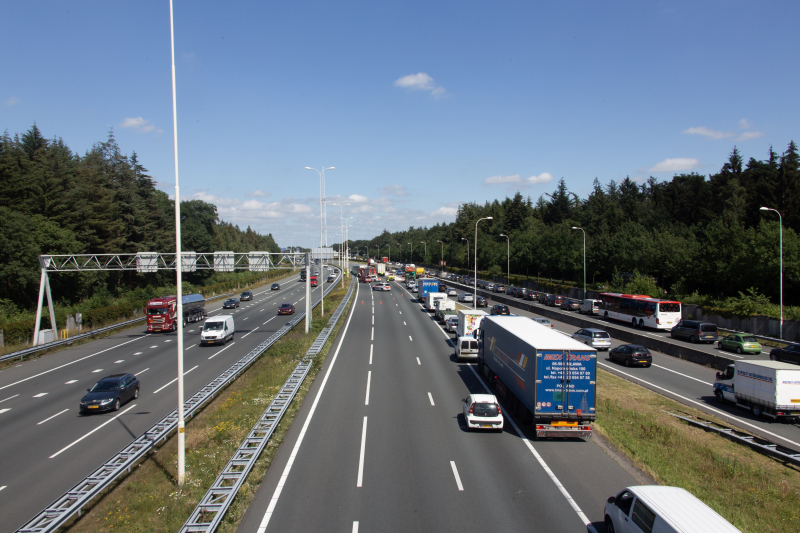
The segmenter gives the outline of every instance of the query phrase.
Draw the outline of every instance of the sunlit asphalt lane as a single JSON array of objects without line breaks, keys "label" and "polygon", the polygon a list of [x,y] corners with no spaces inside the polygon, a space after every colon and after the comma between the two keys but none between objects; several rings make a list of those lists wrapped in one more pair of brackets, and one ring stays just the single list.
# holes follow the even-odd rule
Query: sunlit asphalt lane
[{"label": "sunlit asphalt lane", "polygon": [[[0,531],[18,527],[123,447],[176,407],[177,377],[175,358],[176,338],[175,333],[144,336],[139,332],[120,335],[140,337],[136,341],[71,364],[65,364],[101,351],[93,348],[92,343],[59,353],[59,360],[52,359],[49,368],[39,364],[36,370],[10,378],[3,376],[0,400],[18,395],[0,405],[11,409],[0,414],[4,437],[0,457],[0,484],[9,487],[0,494],[0,512],[6,519],[0,526]],[[282,326],[288,317],[277,317],[277,307],[285,301],[293,302],[304,296],[304,286],[295,279],[281,282],[282,291],[270,291],[268,285],[256,291],[254,302],[245,302],[236,310],[220,310],[221,302],[210,305],[210,315],[234,314],[237,338],[224,346],[199,347],[199,332],[203,323],[189,324],[185,330],[184,364],[186,399]],[[140,397],[125,404],[119,412],[78,416],[78,402],[86,388],[105,375],[122,372],[137,373],[142,383]],[[19,461],[18,450],[25,450],[25,461]],[[101,428],[97,428],[117,415],[122,415]],[[122,344],[126,339],[116,339],[116,344]],[[51,355],[36,362],[49,361]]]}]

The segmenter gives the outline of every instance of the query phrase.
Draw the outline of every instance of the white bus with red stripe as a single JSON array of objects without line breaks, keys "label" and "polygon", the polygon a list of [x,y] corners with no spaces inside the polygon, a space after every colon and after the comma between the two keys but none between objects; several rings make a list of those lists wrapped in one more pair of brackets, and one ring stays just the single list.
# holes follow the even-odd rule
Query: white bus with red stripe
[{"label": "white bus with red stripe", "polygon": [[629,323],[635,327],[647,327],[647,328],[668,330],[675,326],[681,319],[681,302],[654,298],[647,295],[641,295],[614,293],[600,293],[599,298],[601,302],[599,312],[600,316]]}]

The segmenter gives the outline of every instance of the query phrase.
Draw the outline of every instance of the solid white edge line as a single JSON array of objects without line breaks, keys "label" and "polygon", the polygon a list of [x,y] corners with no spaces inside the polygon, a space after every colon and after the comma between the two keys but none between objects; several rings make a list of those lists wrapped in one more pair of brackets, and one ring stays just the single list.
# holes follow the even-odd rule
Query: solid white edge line
[{"label": "solid white edge line", "polygon": [[[0,400],[0,404],[1,403],[14,398],[20,395],[18,394],[15,395],[10,397],[3,400]],[[77,381],[78,380],[74,380],[73,382]]]},{"label": "solid white edge line", "polygon": [[139,372],[134,374],[136,376],[145,372],[150,369],[149,368],[149,367]]},{"label": "solid white edge line", "polygon": [[16,385],[54,371],[95,356],[136,341],[151,336],[147,334],[142,337],[137,338],[106,349],[95,353],[48,370],[7,385],[0,387],[0,390]]},{"label": "solid white edge line", "polygon": [[54,418],[59,415],[64,413],[65,412],[70,410],[67,408],[56,414],[36,424],[39,425],[40,425]]},{"label": "solid white edge line", "polygon": [[[257,533],[264,533],[266,529],[279,499],[282,488],[288,478],[294,459],[297,455],[302,442],[326,384],[335,363],[344,340],[356,308],[355,303],[351,308],[350,315],[343,331],[341,338],[319,390],[299,435],[296,443],[271,499],[263,518],[257,530]],[[359,285],[355,285],[357,289],[354,301],[356,303],[359,290]]]},{"label": "solid white edge line", "polygon": [[367,429],[367,416],[364,416],[360,452],[357,483],[357,488],[361,488],[363,481],[363,474],[365,451],[365,445]]},{"label": "solid white edge line", "polygon": [[256,327],[248,333],[242,336],[242,338],[244,338],[257,330],[258,330],[259,327]]},{"label": "solid white edge line", "polygon": [[63,452],[67,450],[76,444],[80,442],[100,429],[115,420],[135,407],[138,404],[133,404],[125,410],[113,417],[108,420],[93,430],[87,433],[67,446],[63,448],[54,454],[49,457],[50,459],[54,458]]},{"label": "solid white edge line", "polygon": [[[154,394],[159,392],[165,388],[178,380],[177,376],[176,378],[166,384],[153,392]],[[198,368],[198,364],[191,369],[185,372],[184,371],[184,376],[186,375],[193,370],[197,368]]]},{"label": "solid white edge line", "polygon": [[[504,417],[512,426],[519,437],[525,444],[570,505],[579,517],[584,523],[590,532],[597,533],[591,522],[582,511],[578,505],[547,464],[530,442],[524,435],[515,422],[509,417]],[[479,375],[473,365],[468,365],[471,370],[487,393],[491,394],[491,392]]]},{"label": "solid white edge line", "polygon": [[429,399],[432,406],[435,406],[434,401],[430,392],[428,392]]},{"label": "solid white edge line", "polygon": [[371,371],[368,371],[368,376],[366,389],[365,404],[365,405],[369,405],[369,398],[371,379]]},{"label": "solid white edge line", "polygon": [[614,372],[624,375],[653,387],[664,391],[670,395],[681,399],[681,400],[695,404],[709,410],[722,417],[726,417],[734,420],[738,423],[754,428],[759,431],[768,434],[773,437],[783,440],[796,446],[800,446],[800,443],[796,442],[764,429],[754,424],[752,424],[734,415],[729,414],[711,407],[704,403],[686,397],[632,375],[616,369],[609,365],[599,362],[597,364],[612,370]]},{"label": "solid white edge line", "polygon": [[454,461],[450,461],[450,464],[456,481],[457,485],[459,491],[464,491],[464,489],[458,473],[456,465]]}]

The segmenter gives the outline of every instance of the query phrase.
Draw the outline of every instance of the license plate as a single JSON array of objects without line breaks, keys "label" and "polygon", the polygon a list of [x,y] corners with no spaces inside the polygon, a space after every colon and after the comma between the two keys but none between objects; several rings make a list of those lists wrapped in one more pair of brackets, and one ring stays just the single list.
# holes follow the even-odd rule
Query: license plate
[{"label": "license plate", "polygon": [[212,344],[215,342],[213,341],[207,341],[208,344]]},{"label": "license plate", "polygon": [[490,428],[493,426],[490,424],[481,424],[480,427],[485,428]]},{"label": "license plate", "polygon": [[800,412],[791,412],[789,413],[793,416],[797,416],[800,415]]},{"label": "license plate", "polygon": [[99,407],[96,405],[92,405],[87,407],[90,409],[96,409]]},{"label": "license plate", "polygon": [[648,362],[645,360],[640,360],[639,362],[643,364]]}]

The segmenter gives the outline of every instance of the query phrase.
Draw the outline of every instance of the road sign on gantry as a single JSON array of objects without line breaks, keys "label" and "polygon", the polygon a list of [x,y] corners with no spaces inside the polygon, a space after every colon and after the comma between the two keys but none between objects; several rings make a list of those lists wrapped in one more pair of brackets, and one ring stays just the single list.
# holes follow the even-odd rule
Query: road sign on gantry
[{"label": "road sign on gantry", "polygon": [[262,272],[269,271],[269,253],[261,251],[255,251],[248,254],[249,270],[256,272]]},{"label": "road sign on gantry", "polygon": [[234,263],[235,259],[234,252],[214,252],[214,270],[218,272],[234,272]]}]

